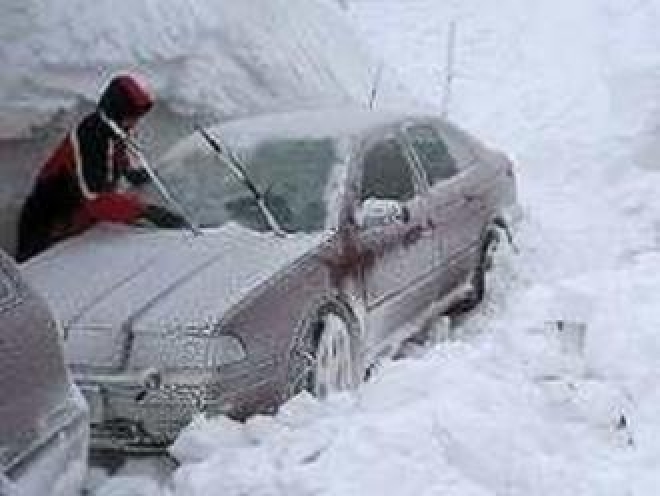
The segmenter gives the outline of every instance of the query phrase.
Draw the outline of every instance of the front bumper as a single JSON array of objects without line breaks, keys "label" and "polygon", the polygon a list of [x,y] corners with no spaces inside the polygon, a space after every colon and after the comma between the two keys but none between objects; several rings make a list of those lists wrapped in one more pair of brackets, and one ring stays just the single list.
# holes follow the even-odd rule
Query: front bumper
[{"label": "front bumper", "polygon": [[111,381],[106,378],[78,378],[77,382],[90,407],[91,449],[98,451],[119,451],[131,453],[155,453],[164,451],[182,429],[197,415],[226,415],[243,418],[255,412],[268,410],[272,404],[276,385],[273,381],[272,365],[264,365],[256,370],[251,369],[249,375],[245,371],[232,376],[225,374],[220,378],[197,380],[191,376],[188,381],[166,382],[156,388],[149,389],[133,378],[118,376],[113,377]]}]

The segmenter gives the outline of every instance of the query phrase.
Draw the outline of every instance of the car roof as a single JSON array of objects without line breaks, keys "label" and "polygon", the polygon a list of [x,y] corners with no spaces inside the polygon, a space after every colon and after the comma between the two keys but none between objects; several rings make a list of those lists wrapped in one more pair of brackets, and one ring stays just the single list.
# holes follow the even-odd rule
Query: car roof
[{"label": "car roof", "polygon": [[[330,138],[347,139],[366,135],[378,129],[413,119],[440,119],[429,112],[412,108],[380,107],[373,110],[353,105],[333,108],[320,108],[274,113],[270,113],[238,118],[206,127],[210,134],[232,145],[245,141],[252,142],[266,139],[305,138]],[[194,133],[175,144],[160,160],[166,162],[189,154],[194,150],[213,153],[198,133]]]},{"label": "car roof", "polygon": [[349,106],[334,108],[312,109],[260,115],[232,120],[213,127],[216,131],[230,134],[245,132],[268,135],[273,137],[302,136],[322,137],[333,136],[343,137],[361,135],[381,127],[398,123],[413,118],[427,118],[432,117],[428,111],[424,112],[414,109],[405,109],[392,107],[371,109],[365,107]]}]

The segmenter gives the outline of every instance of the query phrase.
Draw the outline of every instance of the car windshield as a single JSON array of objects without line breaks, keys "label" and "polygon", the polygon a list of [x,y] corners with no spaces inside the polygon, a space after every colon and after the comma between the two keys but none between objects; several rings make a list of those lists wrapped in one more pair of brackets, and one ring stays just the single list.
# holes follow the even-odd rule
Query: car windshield
[{"label": "car windshield", "polygon": [[[265,203],[283,229],[289,232],[312,232],[321,230],[327,227],[332,197],[338,192],[334,184],[339,164],[336,139],[330,138],[270,138],[251,141],[249,145],[232,145],[233,154],[239,158],[249,177],[264,196]],[[264,231],[269,229],[266,219],[248,188],[233,175],[228,166],[203,142],[183,153],[178,153],[158,169],[158,173],[174,198],[180,202],[190,218],[201,227],[219,227],[232,220],[255,230]]]}]

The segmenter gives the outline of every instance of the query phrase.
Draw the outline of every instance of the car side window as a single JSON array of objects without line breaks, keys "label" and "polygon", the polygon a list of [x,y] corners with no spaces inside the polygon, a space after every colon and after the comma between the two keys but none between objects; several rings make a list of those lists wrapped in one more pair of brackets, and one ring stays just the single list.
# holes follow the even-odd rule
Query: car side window
[{"label": "car side window", "polygon": [[432,185],[442,180],[449,179],[459,171],[456,162],[444,140],[439,135],[433,127],[424,125],[411,127],[407,129],[407,133],[414,152],[425,172],[429,183]]},{"label": "car side window", "polygon": [[361,201],[371,198],[407,201],[415,197],[415,190],[413,174],[404,150],[397,140],[390,138],[376,144],[371,147],[364,156],[362,185],[361,190]]},{"label": "car side window", "polygon": [[439,123],[435,129],[446,144],[450,154],[454,158],[457,169],[462,170],[467,168],[475,164],[477,159],[469,138],[464,132],[445,123]]}]

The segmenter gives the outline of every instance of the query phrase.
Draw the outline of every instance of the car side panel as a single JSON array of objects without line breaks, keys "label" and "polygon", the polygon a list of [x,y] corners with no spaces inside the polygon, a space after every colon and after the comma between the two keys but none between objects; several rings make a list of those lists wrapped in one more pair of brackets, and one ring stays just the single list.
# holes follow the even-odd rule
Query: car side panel
[{"label": "car side panel", "polygon": [[489,224],[498,214],[504,202],[503,186],[506,181],[504,164],[495,160],[495,156],[480,145],[476,139],[470,137],[459,129],[445,123],[436,122],[436,127],[449,146],[460,168],[460,173],[450,180],[451,195],[454,199],[452,216],[454,221],[445,233],[441,229],[438,234],[450,237],[453,243],[447,251],[444,261],[448,266],[452,285],[461,284],[478,263],[480,255],[481,245],[485,230]]},{"label": "car side panel", "polygon": [[[414,183],[416,196],[402,203],[409,213],[409,219],[382,227],[363,229],[353,226],[352,235],[362,258],[362,281],[368,313],[366,324],[365,348],[373,350],[426,309],[434,299],[435,293],[427,288],[434,272],[433,261],[434,249],[433,228],[425,187],[400,131],[401,126],[397,125],[373,133],[364,139],[353,161],[357,173],[355,179],[359,191],[367,152],[373,145],[394,139],[401,148]],[[361,203],[354,197],[350,207],[355,212]]]},{"label": "car side panel", "polygon": [[305,329],[306,324],[324,302],[338,295],[338,279],[332,279],[334,260],[328,255],[337,251],[330,248],[334,241],[328,241],[320,248],[304,256],[287,269],[270,280],[241,303],[225,320],[224,326],[239,337],[245,343],[248,358],[242,366],[246,372],[260,370],[259,377],[251,380],[264,383],[259,392],[260,397],[244,398],[240,402],[242,412],[271,410],[287,397],[289,362],[296,340]]}]

